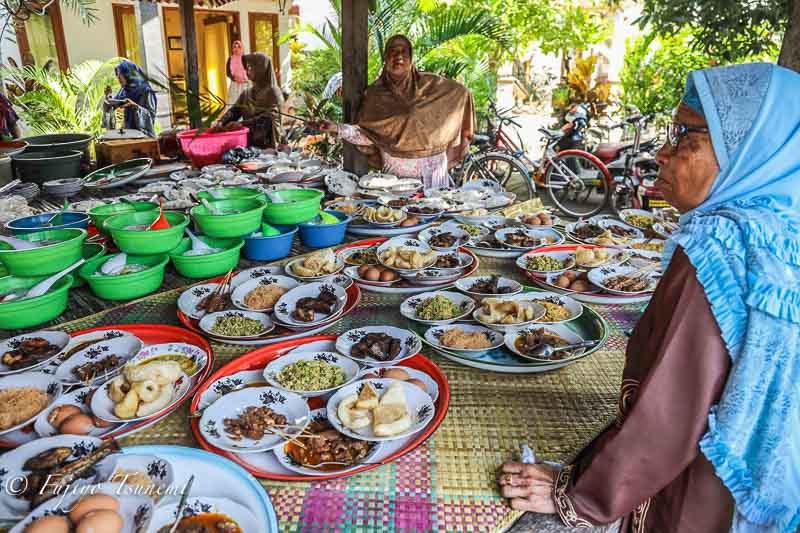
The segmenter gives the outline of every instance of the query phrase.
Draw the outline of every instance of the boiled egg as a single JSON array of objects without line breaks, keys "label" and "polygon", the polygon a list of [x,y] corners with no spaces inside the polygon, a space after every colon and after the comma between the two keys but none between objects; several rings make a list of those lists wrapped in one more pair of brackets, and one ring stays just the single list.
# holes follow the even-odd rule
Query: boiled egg
[{"label": "boiled egg", "polygon": [[82,497],[73,507],[69,514],[69,518],[74,523],[79,523],[83,517],[92,512],[104,510],[109,510],[115,512],[119,510],[119,503],[116,498],[105,494],[94,494]]}]

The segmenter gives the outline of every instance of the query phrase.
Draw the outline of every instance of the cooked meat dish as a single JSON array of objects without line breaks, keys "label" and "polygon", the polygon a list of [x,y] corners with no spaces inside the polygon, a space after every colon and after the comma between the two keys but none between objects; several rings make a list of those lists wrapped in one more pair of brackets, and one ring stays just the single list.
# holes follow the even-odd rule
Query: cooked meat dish
[{"label": "cooked meat dish", "polygon": [[642,276],[634,278],[622,275],[604,280],[604,285],[608,288],[619,291],[630,292],[638,292],[643,291],[649,288],[651,284],[651,280],[646,276]]},{"label": "cooked meat dish", "polygon": [[118,367],[121,362],[117,356],[112,354],[98,361],[87,362],[72,369],[72,373],[79,381],[84,382],[90,381]]},{"label": "cooked meat dish", "polygon": [[449,254],[447,255],[443,255],[438,257],[436,263],[433,265],[437,268],[458,268],[460,265],[460,261],[458,255],[454,254]]},{"label": "cooked meat dish", "polygon": [[573,233],[577,237],[581,239],[589,239],[598,237],[603,234],[605,230],[599,226],[595,224],[584,224],[576,227]]},{"label": "cooked meat dish", "polygon": [[302,465],[312,467],[324,462],[337,462],[344,463],[344,465],[324,465],[318,468],[322,470],[340,470],[361,460],[369,453],[371,445],[366,441],[352,439],[336,431],[326,419],[320,419],[312,422],[307,428],[307,432],[313,434],[315,438],[298,438],[306,448],[298,446],[295,442],[287,443],[285,450],[287,454],[298,463]]},{"label": "cooked meat dish", "polygon": [[441,248],[449,248],[455,246],[459,242],[459,238],[454,235],[450,233],[440,233],[431,237],[428,242],[430,246]]},{"label": "cooked meat dish", "polygon": [[358,358],[372,358],[381,362],[392,360],[400,354],[402,348],[400,339],[395,338],[383,333],[368,333],[353,346],[351,350],[351,355]]},{"label": "cooked meat dish", "polygon": [[[532,353],[535,349],[544,344],[548,344],[555,347],[566,346],[568,342],[548,330],[543,329],[529,332],[518,337],[515,342],[515,347],[521,352],[527,354]],[[561,359],[572,354],[569,350],[559,352],[555,352],[552,357],[553,360]]]},{"label": "cooked meat dish", "polygon": [[476,282],[468,289],[472,292],[483,294],[507,294],[513,292],[513,287],[499,287],[500,276],[492,275],[489,279]]},{"label": "cooked meat dish", "polygon": [[224,419],[224,428],[229,437],[233,440],[240,440],[244,438],[259,440],[274,426],[283,426],[279,429],[284,429],[287,423],[286,417],[277,413],[271,409],[266,407],[262,407],[248,406],[240,416],[236,418],[228,418]]},{"label": "cooked meat dish", "polygon": [[296,320],[306,322],[313,322],[315,318],[315,313],[320,313],[328,316],[332,313],[337,301],[336,295],[329,291],[322,290],[317,298],[305,297],[297,300],[295,309],[290,316]]},{"label": "cooked meat dish", "polygon": [[511,233],[510,233],[505,236],[506,244],[517,247],[532,248],[537,246],[540,242],[538,238],[531,237],[521,230]]},{"label": "cooked meat dish", "polygon": [[50,344],[47,340],[40,337],[35,337],[22,340],[17,347],[3,354],[1,362],[11,370],[17,370],[32,366],[45,359],[59,352],[60,347]]}]

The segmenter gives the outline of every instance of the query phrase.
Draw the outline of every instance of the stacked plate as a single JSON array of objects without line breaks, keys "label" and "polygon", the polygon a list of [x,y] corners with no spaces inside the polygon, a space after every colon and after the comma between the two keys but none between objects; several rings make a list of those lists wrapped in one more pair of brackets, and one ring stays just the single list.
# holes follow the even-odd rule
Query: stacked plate
[{"label": "stacked plate", "polygon": [[82,188],[82,183],[81,179],[75,178],[67,178],[48,181],[43,183],[43,190],[45,194],[57,197],[70,197],[80,192]]},{"label": "stacked plate", "polygon": [[5,193],[8,195],[14,195],[23,197],[27,201],[29,202],[38,196],[40,192],[39,186],[35,183],[29,183],[25,182],[27,183],[22,183],[12,188]]}]

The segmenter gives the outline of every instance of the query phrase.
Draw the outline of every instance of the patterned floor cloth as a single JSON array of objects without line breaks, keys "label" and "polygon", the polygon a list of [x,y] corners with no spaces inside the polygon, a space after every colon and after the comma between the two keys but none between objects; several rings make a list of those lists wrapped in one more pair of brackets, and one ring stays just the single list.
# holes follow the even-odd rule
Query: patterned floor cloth
[{"label": "patterned floor cloth", "polygon": [[[449,380],[452,395],[449,413],[436,433],[424,444],[393,463],[350,478],[318,482],[262,482],[272,499],[282,532],[482,532],[507,530],[520,516],[501,498],[495,480],[499,465],[517,455],[523,442],[531,445],[542,459],[567,462],[614,418],[628,329],[632,327],[645,306],[637,305],[595,307],[607,320],[611,328],[608,343],[594,355],[556,372],[531,375],[498,374],[469,368],[449,361],[427,350],[423,352],[437,363]],[[176,301],[182,289],[174,289],[59,326],[70,331],[101,325],[136,323],[177,324]],[[355,312],[334,324],[326,333],[337,333],[368,324],[405,325],[398,309],[403,298],[364,292],[362,302]],[[122,440],[122,444],[174,444],[197,446],[189,430],[187,403],[154,426]],[[496,273],[524,281],[510,262],[481,258],[481,274]],[[250,349],[213,343],[217,368]]]}]

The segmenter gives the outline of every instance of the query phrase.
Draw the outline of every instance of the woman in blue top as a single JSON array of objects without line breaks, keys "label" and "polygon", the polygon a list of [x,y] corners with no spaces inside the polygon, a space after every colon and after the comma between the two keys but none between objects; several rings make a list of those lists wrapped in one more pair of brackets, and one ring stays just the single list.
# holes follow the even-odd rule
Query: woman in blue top
[{"label": "woman in blue top", "polygon": [[156,96],[143,71],[138,65],[128,60],[124,60],[114,69],[121,87],[114,99],[113,106],[124,108],[124,116],[122,128],[139,130],[151,137],[155,137],[154,123],[157,106]]},{"label": "woman in blue top", "polygon": [[668,141],[656,157],[661,168],[657,184],[666,199],[682,213],[679,230],[668,241],[662,261],[666,269],[662,280],[628,344],[616,420],[559,472],[543,465],[505,464],[499,480],[502,493],[516,509],[555,513],[569,526],[588,526],[620,522],[623,533],[795,533],[800,527],[800,97],[800,74],[774,65],[758,63],[695,71],[689,77],[686,93],[668,129]]}]

